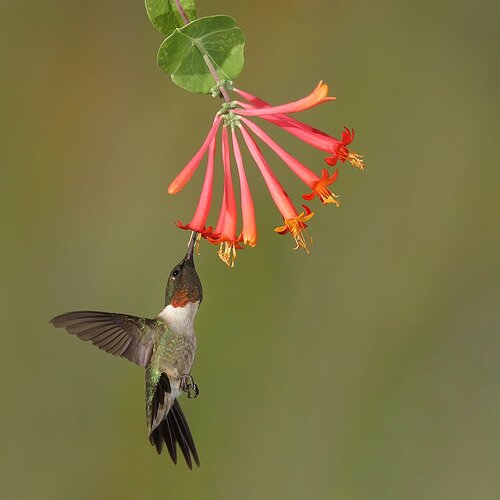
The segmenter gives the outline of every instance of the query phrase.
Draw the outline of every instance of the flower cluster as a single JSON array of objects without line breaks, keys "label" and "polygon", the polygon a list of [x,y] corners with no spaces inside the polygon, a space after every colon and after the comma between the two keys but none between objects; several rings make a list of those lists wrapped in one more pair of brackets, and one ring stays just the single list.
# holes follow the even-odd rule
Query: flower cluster
[{"label": "flower cluster", "polygon": [[[273,106],[259,98],[234,87],[229,87],[243,99],[225,103],[215,117],[211,128],[200,149],[169,186],[168,193],[174,194],[180,191],[189,181],[206,154],[208,158],[205,177],[199,201],[194,216],[188,224],[177,223],[178,227],[196,232],[213,244],[219,245],[219,257],[229,266],[234,266],[236,251],[244,245],[255,246],[257,241],[257,231],[254,205],[246,175],[240,147],[240,139],[245,144],[262,176],[271,196],[283,219],[283,224],[273,230],[279,234],[291,233],[297,248],[302,248],[309,253],[308,246],[307,222],[315,215],[305,204],[302,211],[298,211],[266,160],[255,138],[267,145],[311,191],[302,196],[307,201],[317,197],[324,204],[339,205],[338,196],[328,188],[337,179],[338,169],[331,174],[326,168],[318,175],[300,162],[281,147],[259,126],[249,118],[259,117],[279,127],[317,149],[327,152],[326,163],[334,167],[338,161],[343,162],[348,161],[357,168],[364,170],[363,158],[348,148],[354,137],[354,130],[344,129],[341,141],[288,115],[303,111],[335,99],[328,96],[328,86],[321,81],[311,94],[300,100],[277,106]],[[221,209],[215,226],[206,226],[212,199],[213,182],[217,135],[221,127],[221,152],[224,175],[224,183]],[[231,170],[231,146],[238,173],[241,197],[242,231],[237,231],[237,209]]]}]

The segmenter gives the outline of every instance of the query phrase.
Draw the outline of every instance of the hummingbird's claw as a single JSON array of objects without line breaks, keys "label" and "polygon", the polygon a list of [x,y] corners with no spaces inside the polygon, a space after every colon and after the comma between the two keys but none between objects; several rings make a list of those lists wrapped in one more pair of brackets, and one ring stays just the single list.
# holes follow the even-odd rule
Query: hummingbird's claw
[{"label": "hummingbird's claw", "polygon": [[181,380],[180,387],[182,391],[187,393],[188,399],[195,399],[199,394],[199,389],[193,378],[190,374],[185,374],[187,375],[182,376]]},{"label": "hummingbird's claw", "polygon": [[197,385],[195,384],[189,384],[187,388],[187,393],[188,399],[192,399],[191,398],[195,399],[199,394],[199,389]]}]

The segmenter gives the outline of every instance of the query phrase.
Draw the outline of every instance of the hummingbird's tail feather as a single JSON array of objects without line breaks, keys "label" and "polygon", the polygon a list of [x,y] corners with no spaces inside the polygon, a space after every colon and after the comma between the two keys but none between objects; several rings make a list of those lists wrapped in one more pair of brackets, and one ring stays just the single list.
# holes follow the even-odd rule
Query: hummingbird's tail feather
[{"label": "hummingbird's tail feather", "polygon": [[177,399],[176,399],[171,410],[167,416],[167,420],[170,420],[170,425],[174,430],[178,444],[190,469],[192,468],[191,454],[198,468],[200,463],[195,444],[185,417]]},{"label": "hummingbird's tail feather", "polygon": [[159,455],[162,451],[164,442],[174,464],[177,464],[177,443],[190,470],[192,469],[193,459],[197,466],[200,466],[199,458],[194,441],[185,417],[179,404],[177,399],[173,399],[173,403],[167,411],[159,423],[155,422],[168,397],[171,391],[170,382],[166,374],[162,373],[156,386],[152,404],[152,430],[149,436],[151,444],[155,446]]}]

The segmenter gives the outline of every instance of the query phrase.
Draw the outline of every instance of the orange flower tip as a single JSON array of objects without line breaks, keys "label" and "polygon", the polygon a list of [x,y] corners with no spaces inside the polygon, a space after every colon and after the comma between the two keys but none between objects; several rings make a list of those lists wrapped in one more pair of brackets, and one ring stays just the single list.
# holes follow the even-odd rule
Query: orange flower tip
[{"label": "orange flower tip", "polygon": [[241,236],[241,239],[243,243],[247,246],[251,247],[255,247],[257,243],[257,236],[255,235],[251,235],[253,236]]},{"label": "orange flower tip", "polygon": [[312,193],[305,194],[301,197],[306,200],[312,200],[316,195],[323,204],[334,204],[339,207],[340,203],[336,198],[338,198],[338,196],[330,190],[327,186],[335,182],[338,175],[338,169],[330,177],[327,169],[322,169],[322,178],[312,185],[312,189],[313,189]]},{"label": "orange flower tip", "polygon": [[308,243],[312,245],[312,239],[306,229],[306,222],[310,220],[314,216],[314,212],[304,205],[303,206],[305,211],[293,218],[284,220],[285,224],[274,229],[275,232],[282,235],[290,233],[294,239],[296,244],[294,250],[301,248],[305,250],[307,254],[310,254]]},{"label": "orange flower tip", "polygon": [[207,235],[207,237],[206,239],[211,243],[215,245],[219,245],[220,244],[222,240],[221,235],[213,232],[211,234]]},{"label": "orange flower tip", "polygon": [[363,156],[356,153],[354,153],[350,152],[347,157],[347,160],[355,167],[363,171],[365,168],[363,157]]},{"label": "orange flower tip", "polygon": [[328,84],[324,83],[321,80],[314,91],[314,92],[320,100],[325,101],[335,100],[336,98],[332,96],[328,96],[328,93],[329,89]]},{"label": "orange flower tip", "polygon": [[168,187],[168,194],[172,194],[171,195],[178,193],[181,189],[179,185],[177,184],[171,183]]}]

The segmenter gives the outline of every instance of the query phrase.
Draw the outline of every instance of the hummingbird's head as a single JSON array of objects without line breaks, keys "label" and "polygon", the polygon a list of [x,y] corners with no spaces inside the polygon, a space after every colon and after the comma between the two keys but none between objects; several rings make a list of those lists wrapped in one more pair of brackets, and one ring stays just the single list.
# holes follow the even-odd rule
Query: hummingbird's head
[{"label": "hummingbird's head", "polygon": [[165,297],[165,305],[171,305],[174,307],[183,307],[192,302],[197,302],[201,303],[203,296],[203,292],[201,282],[195,268],[194,261],[194,250],[195,238],[192,238],[186,255],[182,261],[171,270],[167,283]]}]

